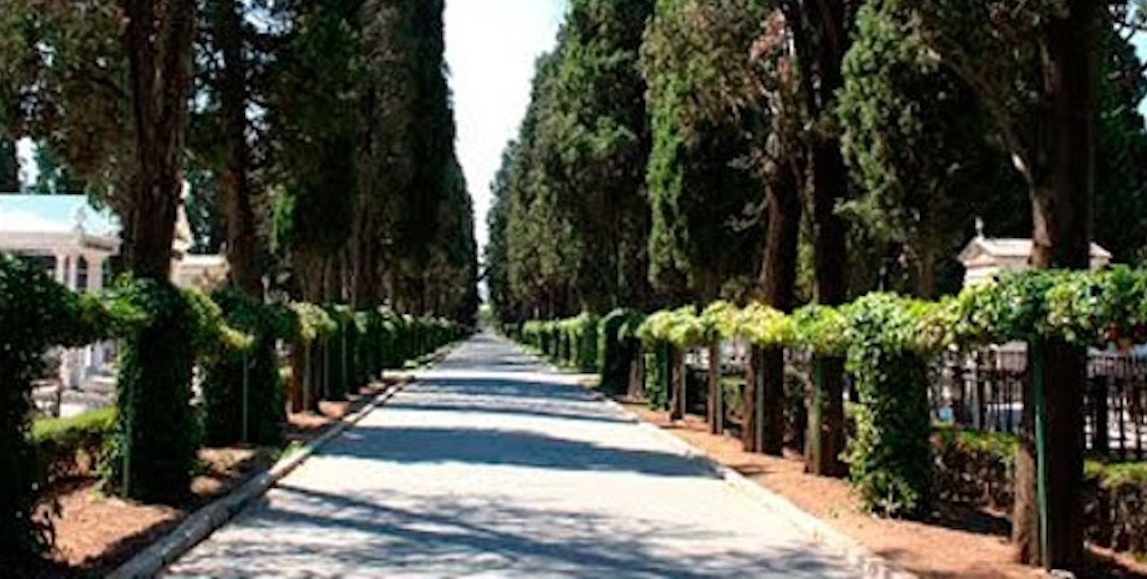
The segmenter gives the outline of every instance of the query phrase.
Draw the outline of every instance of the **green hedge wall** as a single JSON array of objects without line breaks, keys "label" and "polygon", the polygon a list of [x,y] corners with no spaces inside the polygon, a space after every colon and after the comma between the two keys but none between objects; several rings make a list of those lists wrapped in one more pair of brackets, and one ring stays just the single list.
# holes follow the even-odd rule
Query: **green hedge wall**
[{"label": "green hedge wall", "polygon": [[[1014,501],[1014,463],[1017,441],[1014,436],[973,432],[943,427],[933,435],[931,441],[935,467],[933,493],[935,502],[988,508],[1011,513]],[[1147,463],[1106,463],[1088,460],[1080,493],[1083,497],[1084,513],[1084,533],[1090,543],[1101,547],[1142,555],[1147,554],[1147,483]]]},{"label": "green hedge wall", "polygon": [[150,315],[145,322],[121,342],[117,387],[117,425],[108,459],[105,483],[107,488],[118,495],[146,502],[175,503],[187,496],[202,435],[191,404],[191,381],[196,355],[194,338],[198,331],[192,309],[183,293],[170,284],[147,279],[120,284],[116,289],[116,298]]},{"label": "green hedge wall", "polygon": [[43,487],[43,475],[31,437],[31,383],[43,370],[43,353],[54,344],[81,344],[97,336],[100,328],[106,327],[92,303],[69,291],[34,266],[9,256],[0,255],[0,413],[0,571],[11,571],[14,576],[27,563],[49,548],[52,536],[51,523],[32,517]]},{"label": "green hedge wall", "polygon": [[599,359],[597,364],[600,369],[602,391],[609,395],[620,395],[626,392],[632,364],[641,351],[640,342],[636,337],[636,329],[644,317],[634,309],[617,309],[603,318],[598,327],[598,345],[597,352]]},{"label": "green hedge wall", "polygon": [[227,446],[238,443],[275,446],[283,442],[286,417],[276,344],[281,323],[277,318],[281,313],[278,309],[258,302],[233,289],[224,289],[213,294],[212,298],[222,310],[228,324],[252,337],[253,345],[247,350],[225,352],[203,364],[203,404],[204,444],[211,446]]},{"label": "green hedge wall", "polygon": [[[399,319],[371,334],[360,321],[371,316],[336,308],[329,313],[309,304],[261,305],[223,291],[213,299],[196,291],[179,290],[169,283],[121,278],[104,295],[76,294],[55,281],[39,268],[13,257],[0,254],[0,417],[0,574],[15,574],[50,548],[53,536],[51,521],[34,517],[49,479],[87,471],[98,458],[107,490],[146,502],[175,502],[187,496],[199,445],[205,433],[211,442],[225,444],[244,439],[258,444],[279,444],[283,436],[284,410],[275,339],[311,343],[324,336],[319,346],[322,394],[338,398],[349,386],[339,365],[344,358],[354,377],[381,370],[388,362],[399,364],[466,335],[469,328],[437,319]],[[75,347],[109,339],[121,341],[116,409],[68,420],[43,422],[32,430],[31,382],[42,374],[44,354],[51,346]],[[205,371],[203,416],[198,416],[191,403],[191,370],[198,363]],[[245,397],[249,411],[247,429],[243,429],[242,411]],[[332,338],[345,328],[347,343]]]}]

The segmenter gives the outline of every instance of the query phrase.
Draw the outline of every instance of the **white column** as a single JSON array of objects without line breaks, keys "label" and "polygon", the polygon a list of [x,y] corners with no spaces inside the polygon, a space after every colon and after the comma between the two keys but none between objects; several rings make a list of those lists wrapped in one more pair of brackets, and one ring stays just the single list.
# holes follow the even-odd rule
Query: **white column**
[{"label": "white column", "polygon": [[78,268],[79,254],[73,254],[69,256],[69,265],[67,271],[67,280],[66,285],[73,290],[79,290],[78,285]]},{"label": "white column", "polygon": [[[105,256],[97,254],[86,254],[85,259],[87,263],[87,289],[89,293],[97,293],[103,290],[104,284],[103,275]],[[105,364],[107,343],[97,343],[86,348],[88,357],[87,364],[88,368],[99,369]]]},{"label": "white column", "polygon": [[57,253],[55,256],[55,280],[62,284],[66,283],[66,268],[68,267],[67,260],[67,256],[62,254]]},{"label": "white column", "polygon": [[102,290],[104,286],[104,281],[103,276],[105,257],[97,254],[89,254],[84,256],[87,263],[87,290],[94,293]]}]

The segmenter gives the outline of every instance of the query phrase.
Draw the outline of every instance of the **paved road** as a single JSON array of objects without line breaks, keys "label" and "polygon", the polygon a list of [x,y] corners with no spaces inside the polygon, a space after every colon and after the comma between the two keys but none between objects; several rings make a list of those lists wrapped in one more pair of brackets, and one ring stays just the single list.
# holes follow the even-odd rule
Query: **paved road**
[{"label": "paved road", "polygon": [[504,340],[482,334],[463,345],[437,367],[287,477],[267,497],[187,555],[170,570],[170,576],[252,577],[777,577],[830,578],[855,576],[841,560],[823,553],[769,511],[711,475],[654,432],[640,427],[615,408],[594,400],[566,377],[549,372]]}]

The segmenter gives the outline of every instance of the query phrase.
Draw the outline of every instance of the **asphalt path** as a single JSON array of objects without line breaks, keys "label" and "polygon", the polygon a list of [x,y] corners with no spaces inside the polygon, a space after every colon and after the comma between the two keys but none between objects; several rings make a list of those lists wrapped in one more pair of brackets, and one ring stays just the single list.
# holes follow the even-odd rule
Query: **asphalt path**
[{"label": "asphalt path", "polygon": [[764,577],[839,578],[859,576],[842,559],[823,551],[782,518],[718,478],[657,433],[640,426],[622,410],[595,399],[568,376],[552,371],[507,341],[489,334],[479,334],[297,469],[262,499],[179,560],[166,575],[188,577]]}]

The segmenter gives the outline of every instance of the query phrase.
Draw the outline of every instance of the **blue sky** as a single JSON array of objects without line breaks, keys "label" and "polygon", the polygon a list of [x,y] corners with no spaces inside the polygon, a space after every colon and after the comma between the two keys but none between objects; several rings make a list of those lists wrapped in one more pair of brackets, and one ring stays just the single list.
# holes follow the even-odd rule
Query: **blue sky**
[{"label": "blue sky", "polygon": [[482,246],[487,238],[486,216],[491,202],[490,184],[501,162],[501,154],[505,144],[516,136],[518,127],[528,105],[535,58],[555,45],[557,31],[566,10],[566,0],[447,0],[445,16],[446,55],[450,71],[458,133],[457,149],[475,205],[477,237]]}]

